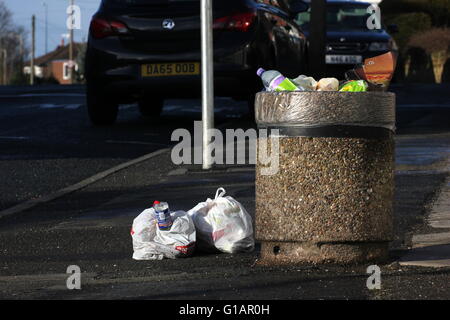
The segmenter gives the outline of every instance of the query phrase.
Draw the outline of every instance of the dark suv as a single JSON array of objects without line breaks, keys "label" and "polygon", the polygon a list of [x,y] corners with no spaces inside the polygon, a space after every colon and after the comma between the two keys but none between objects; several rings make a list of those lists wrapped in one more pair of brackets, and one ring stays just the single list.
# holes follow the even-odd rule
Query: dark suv
[{"label": "dark suv", "polygon": [[[91,20],[86,61],[87,103],[90,119],[94,125],[112,124],[116,120],[119,103],[138,102],[139,108],[144,115],[156,117],[161,113],[165,98],[198,98],[201,94],[201,61],[200,0],[103,0],[98,11]],[[250,99],[261,87],[261,83],[255,73],[259,66],[268,69],[275,68],[289,76],[296,76],[304,70],[306,38],[294,20],[298,13],[307,10],[308,5],[298,0],[213,0],[215,92],[216,96],[228,96],[238,99]]]},{"label": "dark suv", "polygon": [[[398,51],[398,47],[388,31],[392,33],[397,32],[397,27],[393,25],[379,29],[369,30],[367,22],[371,15],[368,9],[371,3],[361,1],[339,0],[327,0],[327,37],[326,54],[327,76],[334,76],[343,79],[345,71],[350,69],[357,64],[361,63],[367,58],[376,56],[391,51],[395,53]],[[309,39],[310,21],[310,10],[298,14],[296,21],[304,31]]]}]

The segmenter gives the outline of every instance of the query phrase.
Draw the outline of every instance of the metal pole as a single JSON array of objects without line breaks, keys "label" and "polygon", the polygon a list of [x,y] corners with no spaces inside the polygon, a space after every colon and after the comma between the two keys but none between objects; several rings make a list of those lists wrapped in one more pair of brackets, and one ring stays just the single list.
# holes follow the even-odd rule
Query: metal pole
[{"label": "metal pole", "polygon": [[317,78],[321,78],[325,76],[326,72],[325,52],[326,42],[326,21],[327,15],[326,0],[312,0],[311,3],[311,27],[310,38],[309,61],[312,68],[311,72],[313,76]]},{"label": "metal pole", "polygon": [[201,0],[201,48],[202,52],[201,57],[202,89],[202,103],[203,147],[203,169],[208,171],[212,166],[210,148],[210,142],[211,138],[209,132],[214,126],[214,75],[213,52],[213,25],[212,0]]},{"label": "metal pole", "polygon": [[2,58],[2,62],[1,67],[2,70],[1,85],[5,85],[4,80],[5,69],[4,68],[4,58],[5,60],[3,53],[4,49],[3,48],[3,38],[0,38],[0,57]]},{"label": "metal pole", "polygon": [[6,85],[7,85],[7,50],[5,49],[1,50],[3,51],[3,84]]},{"label": "metal pole", "polygon": [[74,4],[74,0],[70,0],[71,10],[72,8],[71,15],[71,22],[70,35],[69,54],[69,61],[70,65],[69,66],[70,80],[70,84],[73,84],[73,45],[74,47],[73,40],[74,34],[73,25],[73,21],[74,17],[73,12],[74,14],[73,8]]},{"label": "metal pole", "polygon": [[[24,47],[23,38],[22,34],[19,34],[18,37],[20,45],[20,57],[21,65],[23,64],[24,58]],[[23,73],[23,70],[22,71]]]},{"label": "metal pole", "polygon": [[34,68],[35,50],[35,15],[33,15],[32,18],[32,44],[31,49],[32,53],[31,53],[30,72],[30,84],[33,85],[34,85]]},{"label": "metal pole", "polygon": [[45,54],[49,53],[48,52],[48,6],[46,2],[43,2],[43,6],[45,7]]},{"label": "metal pole", "polygon": [[19,72],[22,73],[24,72],[24,49],[23,38],[22,34],[16,34],[16,36],[19,41],[19,51],[20,57],[19,68]]}]

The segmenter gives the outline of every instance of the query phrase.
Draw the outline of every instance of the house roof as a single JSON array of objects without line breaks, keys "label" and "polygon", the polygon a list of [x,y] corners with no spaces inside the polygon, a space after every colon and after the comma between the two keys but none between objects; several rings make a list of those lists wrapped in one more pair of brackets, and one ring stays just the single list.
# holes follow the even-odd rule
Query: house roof
[{"label": "house roof", "polygon": [[[58,60],[68,60],[69,58],[69,44],[63,46],[59,46],[54,50],[46,54],[36,58],[35,57],[34,64],[38,66],[43,66],[53,61]],[[84,44],[80,43],[74,43],[73,50],[73,55],[75,60],[77,57],[81,47]],[[28,64],[31,62],[29,61],[26,63]]]}]

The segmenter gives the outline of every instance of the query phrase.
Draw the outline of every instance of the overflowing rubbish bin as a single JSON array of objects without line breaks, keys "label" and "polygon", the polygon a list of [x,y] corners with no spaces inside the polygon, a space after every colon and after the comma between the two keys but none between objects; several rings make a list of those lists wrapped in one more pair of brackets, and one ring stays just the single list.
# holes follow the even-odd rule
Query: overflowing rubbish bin
[{"label": "overflowing rubbish bin", "polygon": [[262,175],[265,164],[257,161],[256,174],[256,201],[255,224],[256,239],[262,242],[260,264],[324,263],[349,263],[385,260],[388,256],[388,246],[393,237],[393,213],[395,149],[394,137],[395,129],[395,94],[386,92],[262,92],[257,94],[255,105],[255,117],[259,129],[268,129],[268,138],[261,137],[259,143],[277,139],[279,147],[279,166],[277,174]]}]

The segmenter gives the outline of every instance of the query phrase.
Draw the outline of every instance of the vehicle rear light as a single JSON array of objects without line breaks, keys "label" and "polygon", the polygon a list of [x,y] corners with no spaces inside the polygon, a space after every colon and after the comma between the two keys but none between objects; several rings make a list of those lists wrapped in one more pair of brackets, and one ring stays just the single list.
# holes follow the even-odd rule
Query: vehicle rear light
[{"label": "vehicle rear light", "polygon": [[120,22],[116,21],[109,21],[102,19],[98,18],[94,18],[91,22],[90,31],[93,37],[97,39],[105,38],[111,36],[115,36],[128,33],[128,29],[126,25]]},{"label": "vehicle rear light", "polygon": [[256,17],[256,12],[247,12],[245,13],[240,13],[225,17],[215,19],[213,25],[214,29],[221,29],[232,30],[236,31],[247,32],[253,23]]}]

